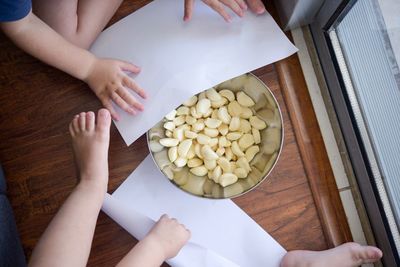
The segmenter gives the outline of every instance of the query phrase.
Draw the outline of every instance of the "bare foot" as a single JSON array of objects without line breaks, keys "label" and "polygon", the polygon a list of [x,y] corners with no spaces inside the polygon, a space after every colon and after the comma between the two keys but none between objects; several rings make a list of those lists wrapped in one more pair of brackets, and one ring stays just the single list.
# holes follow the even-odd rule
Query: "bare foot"
[{"label": "bare foot", "polygon": [[78,169],[81,181],[94,181],[96,185],[100,185],[106,191],[108,179],[108,158],[109,136],[111,121],[111,117],[109,111],[105,109],[99,109],[97,116],[97,121],[93,112],[83,112],[75,116],[69,126],[69,130],[72,137],[72,141],[75,159]]},{"label": "bare foot", "polygon": [[281,263],[281,267],[317,267],[321,266],[340,267],[355,267],[365,263],[370,263],[378,261],[382,256],[381,250],[375,247],[369,246],[362,246],[357,243],[349,242],[351,243],[346,243],[332,249],[321,251],[300,251],[302,250],[288,252],[284,257]]}]

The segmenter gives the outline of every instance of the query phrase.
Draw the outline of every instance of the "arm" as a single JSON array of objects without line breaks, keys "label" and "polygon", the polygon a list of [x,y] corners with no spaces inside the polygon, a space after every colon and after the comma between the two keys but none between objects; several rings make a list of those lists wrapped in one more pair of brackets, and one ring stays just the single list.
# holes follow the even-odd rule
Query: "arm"
[{"label": "arm", "polygon": [[44,267],[63,266],[67,267],[72,266],[86,266],[89,255],[96,222],[102,203],[106,189],[97,182],[82,180],[68,198],[51,222],[42,236],[31,257],[29,265],[33,267],[37,266]]},{"label": "arm", "polygon": [[31,11],[27,16],[17,21],[0,23],[0,26],[5,33],[15,44],[28,53],[44,62],[88,83],[88,84],[107,109],[109,109],[114,118],[118,120],[118,115],[113,108],[110,101],[112,100],[128,113],[135,114],[135,108],[142,111],[143,107],[125,88],[130,88],[142,97],[146,97],[144,92],[124,71],[137,73],[141,70],[135,65],[122,61],[103,59],[99,59],[89,52],[72,44],[66,40],[37,17]]}]

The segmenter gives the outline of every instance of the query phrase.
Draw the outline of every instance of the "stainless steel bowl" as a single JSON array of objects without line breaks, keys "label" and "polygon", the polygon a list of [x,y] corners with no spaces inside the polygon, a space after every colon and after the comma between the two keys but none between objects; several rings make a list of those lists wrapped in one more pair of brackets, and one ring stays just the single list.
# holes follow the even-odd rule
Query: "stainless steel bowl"
[{"label": "stainless steel bowl", "polygon": [[252,108],[258,117],[267,123],[268,127],[260,131],[261,137],[260,151],[250,163],[252,170],[246,178],[241,178],[235,183],[224,188],[206,176],[197,176],[189,172],[189,167],[178,168],[169,161],[166,147],[156,152],[152,151],[150,147],[150,142],[158,142],[158,139],[165,137],[165,129],[163,129],[164,119],[162,120],[147,132],[147,140],[150,152],[155,163],[158,168],[166,177],[170,182],[187,193],[201,197],[216,199],[223,199],[236,197],[244,194],[255,188],[268,177],[276,164],[282,151],[284,134],[282,114],[279,105],[271,91],[262,81],[252,74],[245,74],[224,82],[214,87],[218,91],[224,89],[229,89],[235,92],[243,91],[251,97],[256,103]]}]

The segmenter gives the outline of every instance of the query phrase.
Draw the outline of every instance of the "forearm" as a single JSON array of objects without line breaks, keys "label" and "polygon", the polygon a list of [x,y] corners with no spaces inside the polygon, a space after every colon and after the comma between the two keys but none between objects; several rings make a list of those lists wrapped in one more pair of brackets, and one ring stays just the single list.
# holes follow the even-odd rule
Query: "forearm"
[{"label": "forearm", "polygon": [[84,80],[87,76],[96,57],[88,51],[74,45],[66,40],[37,17],[31,12],[26,17],[18,21],[12,22],[5,22],[1,23],[1,27],[6,34],[15,44],[28,53],[42,61],[67,73],[79,79]]},{"label": "forearm", "polygon": [[86,266],[98,215],[102,205],[106,188],[96,184],[85,182],[80,182],[62,206],[45,231],[33,252],[29,266],[58,266]]},{"label": "forearm", "polygon": [[139,241],[137,245],[131,249],[129,253],[118,263],[117,267],[158,267],[164,262],[165,258],[163,254],[162,250],[156,242],[151,236],[146,236],[143,240]]}]

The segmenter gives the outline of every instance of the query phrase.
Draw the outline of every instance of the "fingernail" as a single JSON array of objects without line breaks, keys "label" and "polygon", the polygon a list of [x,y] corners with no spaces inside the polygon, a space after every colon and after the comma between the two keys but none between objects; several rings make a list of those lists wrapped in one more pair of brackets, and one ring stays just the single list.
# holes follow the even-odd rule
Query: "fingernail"
[{"label": "fingernail", "polygon": [[133,114],[131,115],[136,115],[136,111],[132,108],[130,108],[129,111],[129,113]]}]

